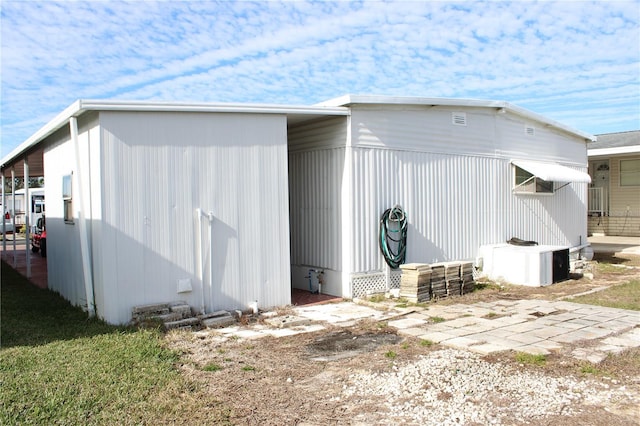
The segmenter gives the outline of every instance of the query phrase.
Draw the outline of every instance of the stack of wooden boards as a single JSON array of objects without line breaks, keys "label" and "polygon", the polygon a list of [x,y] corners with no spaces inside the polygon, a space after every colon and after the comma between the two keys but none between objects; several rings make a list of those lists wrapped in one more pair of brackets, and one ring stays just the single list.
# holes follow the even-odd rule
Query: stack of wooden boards
[{"label": "stack of wooden boards", "polygon": [[466,294],[474,290],[473,266],[472,262],[443,262],[439,263],[427,264],[414,263],[399,265],[402,272],[399,296],[407,299],[411,302],[416,303],[458,295]]}]

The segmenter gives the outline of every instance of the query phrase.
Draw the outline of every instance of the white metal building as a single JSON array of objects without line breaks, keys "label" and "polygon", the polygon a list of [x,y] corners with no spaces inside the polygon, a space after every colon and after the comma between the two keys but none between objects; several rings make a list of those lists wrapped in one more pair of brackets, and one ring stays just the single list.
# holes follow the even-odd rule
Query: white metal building
[{"label": "white metal building", "polygon": [[384,210],[396,204],[403,206],[409,220],[407,262],[474,259],[480,245],[503,242],[512,236],[572,248],[586,242],[587,143],[592,137],[505,102],[362,96],[348,96],[314,106],[290,106],[78,101],[2,160],[2,176],[36,174],[41,166],[46,185],[49,288],[114,324],[129,321],[133,305],[184,300],[197,310],[242,309],[255,300],[262,307],[285,305],[291,302],[291,287],[307,289],[311,269],[323,272],[323,292],[350,297],[386,285],[388,272],[377,245],[378,219]]},{"label": "white metal building", "polygon": [[[324,291],[349,297],[383,289],[399,284],[399,274],[389,274],[378,247],[378,221],[381,213],[398,203],[408,215],[407,262],[430,262],[475,259],[480,245],[502,243],[513,237],[559,246],[578,247],[587,242],[586,204],[588,183],[586,142],[592,140],[592,136],[505,102],[467,100],[363,96],[346,96],[321,104],[328,106],[348,106],[351,113],[348,118],[335,117],[293,126],[289,131],[290,209],[293,283],[296,287],[305,288],[309,269],[324,270]],[[541,179],[556,182],[539,189]]]}]

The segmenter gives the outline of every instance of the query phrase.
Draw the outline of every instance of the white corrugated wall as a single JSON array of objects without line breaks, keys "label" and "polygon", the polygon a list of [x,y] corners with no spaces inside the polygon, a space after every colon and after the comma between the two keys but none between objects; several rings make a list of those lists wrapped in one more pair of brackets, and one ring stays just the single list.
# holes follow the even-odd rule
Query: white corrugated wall
[{"label": "white corrugated wall", "polygon": [[[385,266],[377,242],[379,217],[385,209],[399,203],[408,213],[409,224],[407,262],[416,262],[473,259],[480,245],[502,242],[512,237],[535,240],[541,243],[574,246],[586,241],[586,184],[572,183],[552,195],[520,195],[512,193],[513,181],[510,159],[523,158],[544,161],[555,161],[586,172],[586,146],[584,141],[508,114],[501,114],[492,109],[443,107],[391,109],[378,107],[353,108],[351,119],[353,171],[351,178],[353,243],[352,248],[352,273],[380,270]],[[466,126],[452,125],[451,113],[457,111],[465,112]],[[524,132],[526,127],[534,128],[533,134]]]},{"label": "white corrugated wall", "polygon": [[[132,305],[183,299],[198,309],[204,285],[206,311],[221,309],[246,309],[249,302],[256,300],[263,307],[290,304],[289,234],[287,176],[286,117],[275,115],[237,114],[102,112],[100,118],[103,142],[103,184],[104,198],[103,279],[111,289],[109,306],[117,306],[117,311],[108,312],[107,318],[113,322],[127,321]],[[214,215],[211,225],[212,246],[208,244],[208,219],[202,218],[202,250],[198,230],[197,207]],[[191,278],[193,292],[177,294],[177,281]],[[204,263],[204,277],[200,280],[200,258]]]},{"label": "white corrugated wall", "polygon": [[508,160],[466,156],[423,153],[364,148],[354,148],[353,200],[352,226],[354,231],[353,260],[353,273],[380,270],[385,266],[379,251],[377,239],[379,218],[383,211],[397,203],[404,208],[408,217],[408,237],[407,262],[430,262],[452,260],[474,259],[480,245],[503,242],[512,237],[535,240],[541,243],[573,246],[586,241],[586,218],[580,206],[585,205],[586,184],[569,184],[550,197],[512,194],[511,166]]},{"label": "white corrugated wall", "polygon": [[[397,203],[407,211],[409,222],[407,261],[414,262],[473,259],[481,245],[502,242],[512,237],[537,240],[542,243],[574,246],[586,240],[586,184],[570,184],[551,196],[513,195],[511,159],[523,158],[557,162],[582,171],[586,170],[586,146],[583,140],[507,113],[503,115],[493,108],[458,108],[454,107],[357,105],[352,107],[351,118],[336,118],[292,128],[289,133],[289,150],[292,259],[294,286],[304,288],[305,265],[336,270],[335,279],[342,282],[342,290],[334,284],[333,291],[349,296],[348,277],[353,274],[384,270],[384,261],[378,249],[378,225],[381,212]],[[465,112],[467,125],[458,126],[451,124],[454,112]],[[336,250],[335,238],[341,242]]]},{"label": "white corrugated wall", "polygon": [[[80,253],[79,212],[80,206],[79,202],[82,198],[90,241],[92,237],[96,221],[92,215],[92,204],[99,206],[99,192],[92,197],[88,194],[95,183],[101,179],[90,170],[99,171],[99,158],[96,154],[100,152],[98,122],[95,114],[90,114],[78,120],[78,133],[80,161],[84,162],[85,175],[81,175],[75,165],[75,149],[70,137],[69,127],[65,126],[48,138],[44,154],[44,172],[46,180],[45,195],[46,208],[48,288],[59,293],[73,304],[87,308],[87,300],[84,282],[82,258]],[[65,223],[63,219],[64,202],[62,196],[62,180],[65,175],[72,175],[73,223]],[[96,302],[101,302],[102,288],[97,288],[96,293]],[[81,198],[79,179],[83,179],[85,191]]]},{"label": "white corrugated wall", "polygon": [[341,197],[345,167],[345,142],[347,135],[347,119],[343,117],[322,119],[290,128],[288,133],[289,143],[289,181],[291,240],[291,257],[293,286],[299,288],[308,288],[308,271],[309,267],[321,269],[325,272],[325,286],[323,291],[334,294],[342,294],[342,284],[341,280],[343,247],[342,218],[342,202]]}]

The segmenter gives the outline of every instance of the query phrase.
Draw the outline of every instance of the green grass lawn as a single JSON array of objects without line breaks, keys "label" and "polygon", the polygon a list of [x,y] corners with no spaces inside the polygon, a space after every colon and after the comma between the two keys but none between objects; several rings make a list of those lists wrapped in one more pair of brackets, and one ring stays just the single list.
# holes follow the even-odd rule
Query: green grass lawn
[{"label": "green grass lawn", "polygon": [[[95,319],[89,320],[82,310],[71,306],[59,296],[47,290],[42,290],[32,285],[2,262],[0,378],[0,424],[144,424],[227,423],[224,407],[212,410],[217,401],[207,401],[204,393],[181,375],[175,366],[179,355],[164,348],[161,333],[150,330],[133,330],[111,326]],[[200,408],[209,406],[209,412],[204,418],[197,414]]]},{"label": "green grass lawn", "polygon": [[629,282],[611,287],[605,290],[569,299],[569,301],[573,302],[624,309],[635,310],[640,311],[640,280],[631,280]]}]

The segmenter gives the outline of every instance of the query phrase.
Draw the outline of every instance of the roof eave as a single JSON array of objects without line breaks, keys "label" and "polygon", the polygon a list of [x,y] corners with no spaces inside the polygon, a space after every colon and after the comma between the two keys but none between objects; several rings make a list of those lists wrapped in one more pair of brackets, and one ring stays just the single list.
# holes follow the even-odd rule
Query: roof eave
[{"label": "roof eave", "polygon": [[505,101],[493,100],[467,99],[443,98],[409,97],[401,97],[374,95],[354,95],[348,94],[343,96],[332,99],[316,104],[318,106],[349,106],[357,104],[419,105],[430,106],[449,106],[490,108],[503,109],[527,119],[542,123],[547,127],[554,128],[579,137],[587,141],[595,141],[596,137],[588,133],[580,131],[526,109],[517,106]]},{"label": "roof eave", "polygon": [[313,106],[296,106],[261,104],[193,103],[159,102],[92,100],[85,100],[79,99],[74,102],[8,154],[0,161],[0,170],[4,170],[9,165],[36,146],[46,138],[67,124],[71,117],[77,117],[88,111],[130,111],[153,112],[202,112],[251,113],[297,115],[342,116],[349,115],[350,111],[347,107]]},{"label": "roof eave", "polygon": [[630,146],[611,148],[587,149],[588,157],[605,156],[616,155],[633,154],[640,153],[640,145],[633,145],[635,146]]}]

